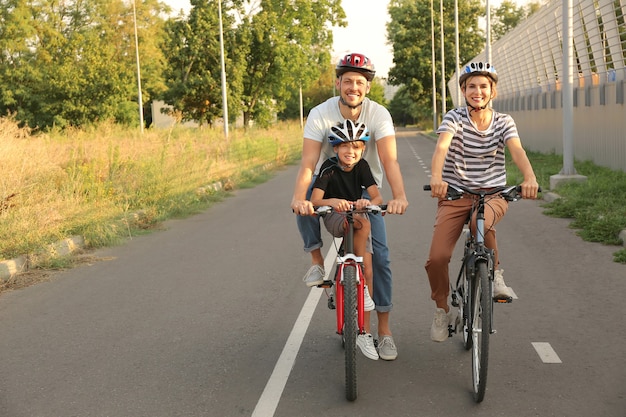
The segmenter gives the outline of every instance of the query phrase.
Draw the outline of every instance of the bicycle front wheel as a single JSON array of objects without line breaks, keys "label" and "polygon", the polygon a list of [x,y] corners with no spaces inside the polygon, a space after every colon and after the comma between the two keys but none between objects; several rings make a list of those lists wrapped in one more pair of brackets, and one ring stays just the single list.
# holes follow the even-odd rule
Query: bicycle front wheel
[{"label": "bicycle front wheel", "polygon": [[461,301],[459,308],[462,315],[462,324],[463,346],[465,350],[469,350],[472,346],[472,341],[473,339],[471,334],[472,320],[472,314],[473,308],[472,299],[474,291],[473,284],[475,281],[470,278],[469,264],[465,264],[463,268],[460,299]]},{"label": "bicycle front wheel", "polygon": [[358,333],[357,314],[357,296],[356,265],[345,265],[343,273],[344,305],[344,327],[343,331],[345,354],[345,372],[346,398],[350,401],[354,401],[357,396],[356,353],[356,341]]},{"label": "bicycle front wheel", "polygon": [[481,402],[484,398],[487,380],[489,349],[489,339],[491,328],[492,306],[492,301],[489,276],[486,262],[481,262],[477,266],[473,295],[472,324],[471,328],[472,340],[472,366],[473,388],[473,395],[476,402]]}]

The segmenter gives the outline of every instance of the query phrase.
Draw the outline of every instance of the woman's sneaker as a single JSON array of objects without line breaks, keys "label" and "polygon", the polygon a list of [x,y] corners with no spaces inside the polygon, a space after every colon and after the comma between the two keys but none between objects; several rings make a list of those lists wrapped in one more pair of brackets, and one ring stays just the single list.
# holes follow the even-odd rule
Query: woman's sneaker
[{"label": "woman's sneaker", "polygon": [[511,291],[504,281],[503,276],[503,269],[499,269],[494,271],[494,278],[493,299],[497,301],[503,301],[508,302],[512,301],[513,297]]},{"label": "woman's sneaker", "polygon": [[369,311],[373,311],[375,308],[375,304],[371,297],[369,293],[368,285],[364,285],[364,311],[369,312]]},{"label": "woman's sneaker", "polygon": [[448,313],[442,308],[437,308],[434,316],[430,334],[433,341],[438,342],[443,342],[447,340],[450,334],[449,331],[449,326],[453,324],[455,319],[454,314],[451,309]]},{"label": "woman's sneaker", "polygon": [[373,336],[369,333],[365,334],[359,334],[357,337],[356,344],[363,354],[365,356],[370,359],[374,360],[378,360],[379,356],[375,346]]}]

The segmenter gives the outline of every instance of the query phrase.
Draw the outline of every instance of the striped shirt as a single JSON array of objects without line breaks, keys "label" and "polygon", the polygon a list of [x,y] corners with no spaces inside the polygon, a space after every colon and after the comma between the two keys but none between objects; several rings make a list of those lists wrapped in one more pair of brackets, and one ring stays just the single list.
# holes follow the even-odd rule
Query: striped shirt
[{"label": "striped shirt", "polygon": [[493,111],[492,121],[489,127],[483,131],[478,130],[470,119],[467,107],[460,107],[448,112],[437,130],[437,134],[447,132],[453,135],[452,140],[444,164],[442,178],[445,182],[455,185],[461,185],[471,189],[486,189],[506,185],[505,154],[505,144],[510,139],[519,137],[515,122],[510,115]]}]

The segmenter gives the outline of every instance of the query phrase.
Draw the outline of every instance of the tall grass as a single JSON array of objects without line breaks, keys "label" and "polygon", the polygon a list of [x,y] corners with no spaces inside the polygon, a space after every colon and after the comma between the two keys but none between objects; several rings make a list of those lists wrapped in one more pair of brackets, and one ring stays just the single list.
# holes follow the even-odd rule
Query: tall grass
[{"label": "tall grass", "polygon": [[[221,129],[190,129],[179,127],[168,130],[148,130],[143,134],[106,123],[93,129],[45,133],[32,135],[9,118],[0,118],[0,223],[0,260],[34,252],[49,244],[72,235],[83,235],[88,246],[95,247],[108,245],[166,218],[180,216],[203,209],[224,193],[209,186],[218,182],[231,184],[249,180],[262,172],[263,167],[290,164],[300,156],[302,135],[299,124],[281,124],[271,130],[251,129],[247,131],[232,130],[227,142]],[[140,211],[141,217],[132,216]]]}]

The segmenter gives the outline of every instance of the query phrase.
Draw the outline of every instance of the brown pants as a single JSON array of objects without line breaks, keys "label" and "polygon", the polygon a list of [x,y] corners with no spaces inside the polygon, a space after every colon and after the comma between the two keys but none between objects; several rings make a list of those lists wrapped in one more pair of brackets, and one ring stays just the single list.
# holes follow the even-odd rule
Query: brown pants
[{"label": "brown pants", "polygon": [[[436,302],[438,307],[446,305],[450,290],[450,284],[448,268],[453,251],[469,215],[474,200],[470,198],[462,198],[458,200],[449,201],[444,199],[439,199],[429,257],[425,265],[431,288],[431,298]],[[495,268],[499,265],[495,226],[505,214],[508,208],[508,202],[500,197],[496,197],[486,201],[485,210],[485,246],[495,251]],[[472,218],[471,229],[475,231],[475,218]]]}]

